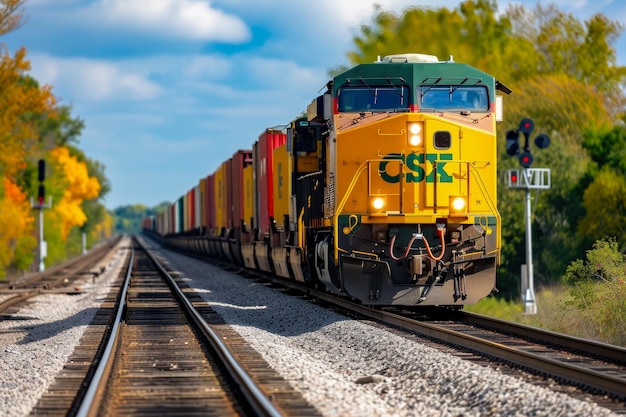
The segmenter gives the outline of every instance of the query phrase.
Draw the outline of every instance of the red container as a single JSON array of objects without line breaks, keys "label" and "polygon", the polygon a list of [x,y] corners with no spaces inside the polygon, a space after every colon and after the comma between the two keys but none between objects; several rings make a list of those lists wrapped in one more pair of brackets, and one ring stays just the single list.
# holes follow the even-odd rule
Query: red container
[{"label": "red container", "polygon": [[243,169],[252,164],[252,150],[238,150],[233,156],[231,160],[230,185],[232,204],[232,227],[236,230],[240,230],[243,221],[244,222],[249,223],[250,219],[245,219],[244,214],[245,201],[244,190],[244,186]]},{"label": "red container", "polygon": [[259,219],[257,219],[259,230],[262,234],[268,234],[270,227],[270,217],[274,217],[273,202],[273,177],[272,173],[273,161],[273,151],[278,147],[285,144],[287,139],[286,134],[283,130],[275,128],[269,128],[259,136],[259,140],[255,144],[254,155],[254,159],[256,178],[256,189],[258,193],[257,214]]},{"label": "red container", "polygon": [[214,174],[206,176],[204,197],[205,213],[206,218],[205,221],[207,228],[207,235],[214,235],[215,219],[215,201],[214,178]]},{"label": "red container", "polygon": [[195,229],[196,225],[195,224],[195,188],[189,189],[187,202],[188,206],[187,209],[188,215],[187,230],[189,231]]}]

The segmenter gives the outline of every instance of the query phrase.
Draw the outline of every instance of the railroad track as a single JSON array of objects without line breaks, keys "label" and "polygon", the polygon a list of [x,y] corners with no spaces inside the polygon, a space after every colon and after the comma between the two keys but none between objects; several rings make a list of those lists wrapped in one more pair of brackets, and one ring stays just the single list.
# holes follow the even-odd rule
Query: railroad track
[{"label": "railroad track", "polygon": [[[626,414],[626,348],[592,341],[475,314],[459,311],[453,312],[439,311],[439,316],[448,315],[446,320],[436,319],[414,312],[373,309],[314,290],[308,289],[306,293],[316,298],[346,311],[387,326],[391,326],[420,335],[441,344],[494,361],[518,368],[542,378],[556,381],[556,385],[562,384],[579,390],[575,395],[585,398],[590,394],[596,402],[607,408]],[[302,291],[302,286],[277,278],[269,278],[272,282]],[[570,388],[561,391],[572,392]]]},{"label": "railroad track", "polygon": [[0,315],[9,309],[17,307],[31,298],[40,294],[57,292],[70,293],[80,292],[81,288],[77,288],[72,284],[87,277],[96,278],[105,271],[106,266],[117,251],[123,236],[119,235],[90,250],[85,254],[70,259],[45,271],[29,275],[0,284],[0,294],[8,295],[0,304]]},{"label": "railroad track", "polygon": [[[251,275],[281,287],[297,291],[341,309],[342,313],[371,320],[386,326],[392,326],[427,338],[439,344],[450,346],[475,360],[479,356],[481,363],[504,364],[532,375],[529,379],[532,383],[545,384],[550,383],[553,388],[584,399],[591,396],[593,400],[605,407],[626,414],[626,349],[619,347],[582,339],[461,311],[453,312],[438,310],[439,317],[447,314],[447,319],[443,320],[425,316],[421,313],[391,309],[373,309],[303,286],[296,282],[276,277],[260,276],[244,269],[241,275]],[[232,269],[232,265],[223,265],[228,269]],[[217,261],[204,259],[213,263]]]},{"label": "railroad track", "polygon": [[[94,341],[100,337],[89,334],[54,385],[40,401],[33,411],[32,415],[126,415],[243,415],[266,416],[293,415],[319,415],[316,411],[263,361],[210,307],[163,267],[145,247],[137,241],[129,254],[124,273],[120,275],[116,288],[103,304],[108,320],[103,312],[97,321],[100,325],[106,320],[106,327],[95,332],[105,336],[97,346]],[[88,366],[75,364],[89,362]]]}]

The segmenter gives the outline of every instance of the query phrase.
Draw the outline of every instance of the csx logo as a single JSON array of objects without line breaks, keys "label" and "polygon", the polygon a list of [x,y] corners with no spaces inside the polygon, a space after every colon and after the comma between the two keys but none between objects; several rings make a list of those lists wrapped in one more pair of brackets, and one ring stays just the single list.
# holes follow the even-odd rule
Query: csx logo
[{"label": "csx logo", "polygon": [[[451,153],[433,154],[420,154],[412,153],[407,155],[401,154],[390,154],[385,156],[379,164],[379,173],[381,177],[385,182],[394,183],[399,183],[401,175],[404,175],[406,183],[426,181],[428,183],[434,182],[435,178],[435,173],[439,174],[438,182],[445,183],[451,183],[453,178],[445,170],[447,163],[443,161],[451,161],[453,156]],[[410,172],[396,174],[392,175],[387,172],[387,167],[389,162],[384,160],[400,160]],[[426,172],[425,162],[427,161],[431,164],[430,172]],[[436,163],[436,170],[432,168]]]}]

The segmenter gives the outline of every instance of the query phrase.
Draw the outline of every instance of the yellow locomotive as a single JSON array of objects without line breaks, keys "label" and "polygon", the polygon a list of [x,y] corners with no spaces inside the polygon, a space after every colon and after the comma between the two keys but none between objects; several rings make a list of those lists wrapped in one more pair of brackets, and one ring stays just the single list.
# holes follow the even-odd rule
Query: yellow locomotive
[{"label": "yellow locomotive", "polygon": [[[496,121],[501,115],[501,97],[497,91],[507,94],[511,91],[488,74],[470,66],[419,54],[390,55],[377,62],[358,65],[332,78],[326,92],[311,102],[305,115],[294,120],[284,133],[269,128],[252,147],[250,165],[241,166],[242,173],[224,188],[243,190],[242,205],[252,208],[248,218],[241,218],[234,207],[223,224],[211,224],[210,215],[194,222],[160,218],[145,225],[174,245],[233,260],[247,267],[312,284],[321,284],[329,291],[371,305],[461,305],[476,302],[495,288],[495,272],[500,253],[500,217],[497,210],[497,160]],[[216,202],[224,200],[215,186],[199,199],[207,205],[196,210],[206,214]],[[188,230],[174,230],[161,225],[174,223],[187,224]]]}]

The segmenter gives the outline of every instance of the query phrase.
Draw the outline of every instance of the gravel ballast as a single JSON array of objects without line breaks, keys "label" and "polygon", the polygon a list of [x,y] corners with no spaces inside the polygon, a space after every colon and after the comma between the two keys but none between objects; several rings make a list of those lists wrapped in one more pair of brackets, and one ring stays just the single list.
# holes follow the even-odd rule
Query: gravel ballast
[{"label": "gravel ballast", "polygon": [[[441,352],[366,323],[354,320],[267,287],[263,284],[191,258],[163,250],[172,268],[181,271],[189,286],[196,289],[207,302],[264,357],[267,362],[325,416],[612,416],[616,414],[591,402],[586,402],[527,383],[522,380]],[[66,362],[109,288],[107,284],[121,264],[121,257],[116,257],[115,264],[81,295],[42,295],[11,319],[0,322],[0,416],[23,416],[29,413]]]},{"label": "gravel ballast", "polygon": [[69,358],[109,290],[109,285],[117,276],[123,264],[123,253],[119,250],[106,269],[95,281],[90,280],[75,284],[85,292],[73,295],[61,294],[44,294],[35,297],[23,308],[9,318],[0,321],[0,416],[4,417],[23,416],[28,415]]},{"label": "gravel ballast", "polygon": [[304,397],[325,416],[544,416],[612,416],[616,414],[591,402],[586,402],[525,382],[518,378],[464,360],[356,320],[351,319],[297,298],[273,290],[260,283],[223,270],[211,265],[171,252],[166,252],[173,268],[182,271],[189,280],[188,284],[199,291],[205,300],[259,352],[273,368],[302,393]]}]

